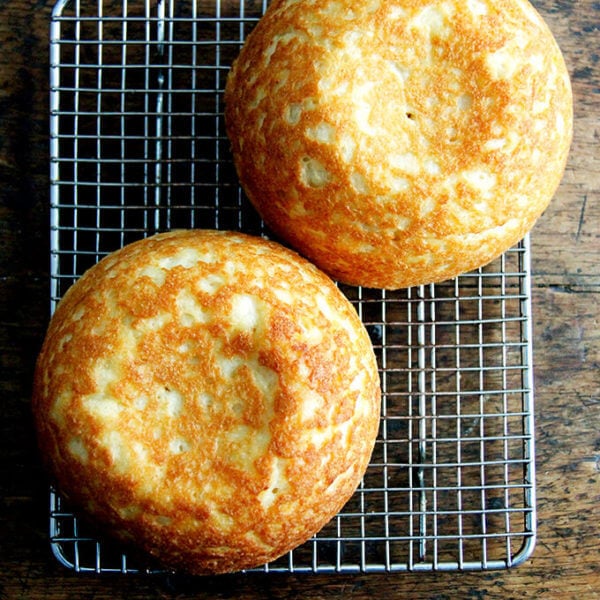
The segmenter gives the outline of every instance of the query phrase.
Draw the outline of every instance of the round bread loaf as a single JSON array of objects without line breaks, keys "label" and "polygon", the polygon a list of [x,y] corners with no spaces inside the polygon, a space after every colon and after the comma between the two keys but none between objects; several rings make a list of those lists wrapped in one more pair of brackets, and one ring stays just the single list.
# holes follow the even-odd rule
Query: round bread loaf
[{"label": "round bread loaf", "polygon": [[546,208],[561,180],[572,136],[572,97],[568,74],[560,50],[542,18],[526,0],[275,0],[250,35],[230,72],[225,93],[227,129],[238,174],[247,195],[272,230],[333,277],[352,284],[393,289],[444,280],[486,264],[520,240]]},{"label": "round bread loaf", "polygon": [[378,371],[369,337],[353,307],[328,277],[298,255],[272,242],[239,234],[197,230],[162,234],[129,245],[101,261],[69,289],[54,314],[37,364],[32,402],[41,450],[62,495],[114,535],[159,559],[166,567],[195,574],[228,572],[262,565],[297,546],[323,527],[352,495],[366,470],[378,430],[380,399]]}]

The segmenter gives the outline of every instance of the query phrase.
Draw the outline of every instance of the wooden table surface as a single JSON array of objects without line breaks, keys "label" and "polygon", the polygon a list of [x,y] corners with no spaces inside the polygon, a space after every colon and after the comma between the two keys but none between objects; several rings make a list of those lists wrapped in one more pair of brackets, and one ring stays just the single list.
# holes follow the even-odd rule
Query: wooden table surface
[{"label": "wooden table surface", "polygon": [[0,598],[225,598],[576,598],[600,598],[600,234],[600,3],[592,0],[537,0],[533,3],[547,20],[563,50],[572,77],[575,99],[575,137],[564,180],[555,199],[532,233],[533,261],[534,342],[539,532],[537,548],[532,558],[520,568],[500,572],[443,574],[244,576],[181,581],[170,578],[83,576],[65,571],[50,554],[47,531],[47,485],[35,446],[29,402],[33,366],[48,318],[48,65],[47,28],[51,4],[41,0],[0,0],[0,307],[0,411]]}]

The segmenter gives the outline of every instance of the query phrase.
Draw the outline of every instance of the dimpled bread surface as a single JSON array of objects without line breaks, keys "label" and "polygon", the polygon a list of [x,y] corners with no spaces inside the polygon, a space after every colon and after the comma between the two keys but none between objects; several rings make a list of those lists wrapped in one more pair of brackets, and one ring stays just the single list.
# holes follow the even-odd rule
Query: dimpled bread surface
[{"label": "dimpled bread surface", "polygon": [[238,174],[247,195],[269,226],[292,246],[338,280],[353,284],[393,289],[449,279],[490,262],[520,240],[529,231],[552,198],[562,178],[572,135],[572,98],[569,78],[560,50],[542,18],[526,0],[275,0],[248,38],[229,75],[225,95],[227,129]]},{"label": "dimpled bread surface", "polygon": [[102,260],[69,289],[53,316],[36,368],[33,407],[42,453],[63,496],[108,531],[159,559],[166,567],[195,574],[228,572],[260,565],[297,546],[323,527],[352,495],[368,465],[379,425],[380,397],[378,370],[369,338],[354,309],[329,278],[299,256],[273,242],[238,234],[197,230],[162,234],[132,244]]}]

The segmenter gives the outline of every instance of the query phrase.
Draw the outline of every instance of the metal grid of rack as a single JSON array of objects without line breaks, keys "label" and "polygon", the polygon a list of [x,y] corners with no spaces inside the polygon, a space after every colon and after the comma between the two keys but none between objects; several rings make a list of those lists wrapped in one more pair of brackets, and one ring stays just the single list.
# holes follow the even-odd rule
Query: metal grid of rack
[{"label": "metal grid of rack", "polygon": [[[380,434],[363,483],[339,515],[308,543],[257,571],[280,572],[344,572],[508,569],[526,560],[534,549],[536,524],[535,501],[529,250],[527,239],[489,266],[447,282],[394,292],[341,286],[366,324],[379,362],[383,395]],[[268,2],[251,0],[60,0],[53,11],[50,33],[51,275],[51,309],[80,274],[109,252],[142,237],[173,228],[197,227],[241,230],[260,235],[265,229],[238,185],[224,130],[222,96],[228,68]],[[97,540],[54,490],[50,490],[50,533],[52,550],[59,561],[76,572],[152,572],[153,568],[133,559],[108,540]]]}]

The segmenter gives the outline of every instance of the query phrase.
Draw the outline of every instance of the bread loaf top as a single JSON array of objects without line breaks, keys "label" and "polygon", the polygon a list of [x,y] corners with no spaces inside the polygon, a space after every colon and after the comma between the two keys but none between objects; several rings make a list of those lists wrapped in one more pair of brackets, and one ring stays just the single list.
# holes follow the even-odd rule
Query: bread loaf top
[{"label": "bread loaf top", "polygon": [[427,3],[404,0],[276,0],[249,36],[229,75],[226,91],[226,124],[240,180],[249,198],[272,229],[337,280],[372,287],[396,288],[444,280],[487,263],[521,239],[548,205],[562,177],[572,136],[572,98],[568,74],[560,51],[545,22],[526,0],[433,0]]},{"label": "bread loaf top", "polygon": [[61,493],[105,530],[158,558],[165,566],[192,573],[218,573],[259,566],[300,544],[326,524],[350,497],[365,472],[378,429],[380,393],[376,360],[368,336],[355,311],[331,280],[299,256],[271,242],[238,234],[203,231],[179,231],[136,242],[102,260],[70,288],[54,314],[36,369],[33,406],[41,449]]}]

